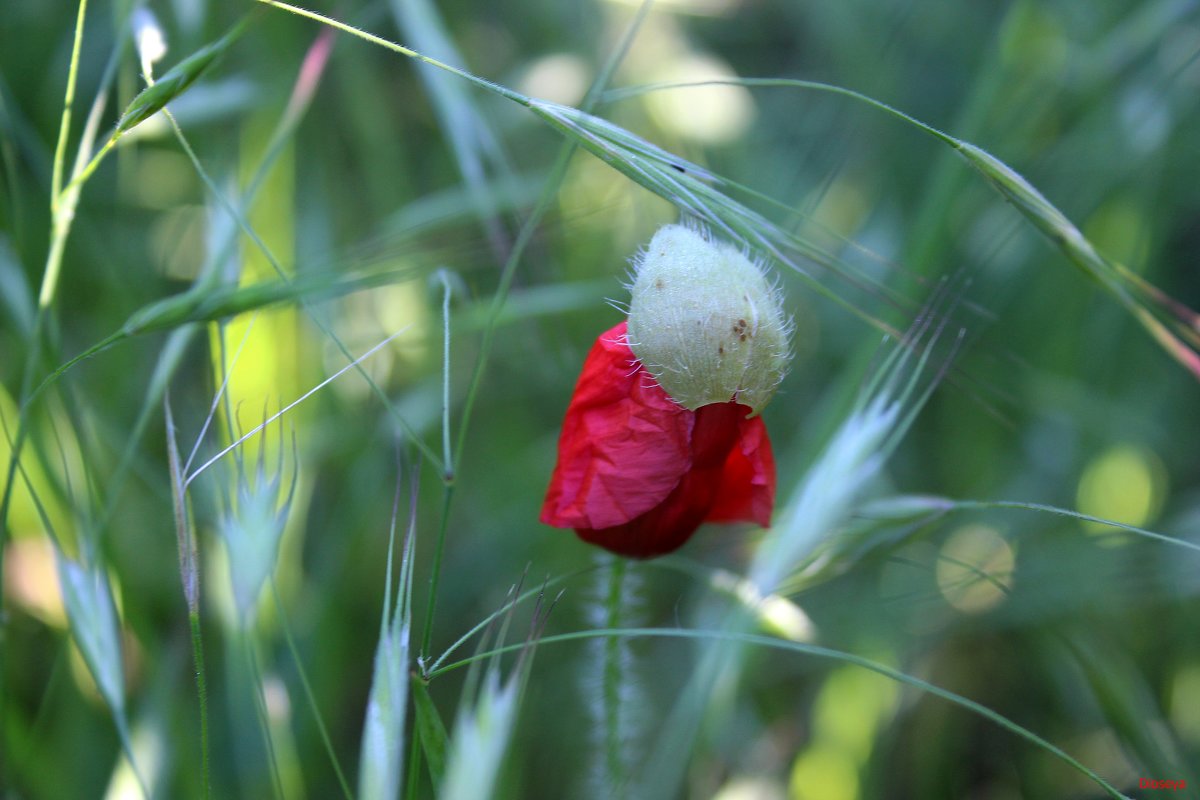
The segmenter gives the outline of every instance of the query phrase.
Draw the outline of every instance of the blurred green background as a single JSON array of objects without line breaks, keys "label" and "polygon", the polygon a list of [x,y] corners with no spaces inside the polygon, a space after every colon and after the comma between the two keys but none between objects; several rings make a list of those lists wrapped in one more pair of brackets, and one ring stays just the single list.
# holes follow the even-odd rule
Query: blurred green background
[{"label": "blurred green background", "polygon": [[[882,324],[904,331],[939,287],[955,300],[936,359],[949,370],[871,491],[1048,504],[1200,542],[1198,381],[1160,349],[1123,306],[1075,267],[955,153],[914,128],[850,98],[799,89],[726,86],[669,90],[597,104],[592,112],[762,195],[744,201],[809,244],[814,258],[774,267],[796,325],[793,368],[765,416],[776,450],[783,507],[878,359]],[[493,337],[448,507],[441,474],[414,447],[362,377],[350,371],[284,417],[264,451],[298,481],[274,572],[289,627],[339,762],[355,773],[383,601],[392,495],[417,472],[414,619],[423,621],[442,509],[449,508],[430,655],[438,655],[503,602],[511,585],[563,578],[546,634],[595,628],[602,558],[574,535],[537,524],[561,418],[584,356],[597,334],[619,321],[629,257],[678,210],[587,153],[577,151],[519,262]],[[524,108],[369,43],[339,33],[295,128],[286,132],[245,218],[290,276],[323,284],[348,275],[386,275],[382,285],[328,299],[315,294],[197,328],[170,381],[170,402],[186,459],[227,369],[229,402],[199,448],[202,459],[347,364],[324,325],[355,355],[404,330],[363,366],[432,453],[442,454],[443,288],[449,285],[451,434],[456,435],[506,257],[552,174],[565,140]],[[662,0],[642,20],[609,85],[758,77],[803,78],[855,89],[991,152],[1022,173],[1103,252],[1184,304],[1200,307],[1200,12],[1183,0],[968,3],[905,1]],[[1132,797],[1141,778],[1200,781],[1200,553],[1064,516],[992,507],[884,529],[863,552],[791,595],[822,645],[869,657],[977,701],[1058,745]],[[3,540],[3,794],[10,798],[137,797],[109,711],[68,631],[46,520],[72,555],[94,541],[117,602],[133,748],[158,797],[200,797],[199,721],[160,403],[145,406],[168,331],[132,337],[80,364],[37,403],[23,460],[46,519],[19,478]],[[0,409],[12,436],[27,370],[38,376],[117,330],[141,307],[188,289],[209,261],[228,287],[275,279],[273,268],[245,234],[218,260],[234,224],[159,115],[127,135],[84,187],[39,349],[30,347],[49,238],[51,172],[71,54],[75,5],[17,0],[0,8]],[[691,753],[680,796],[740,798],[1087,798],[1104,793],[1043,750],[970,712],[846,664],[751,648],[741,680]],[[314,4],[313,9],[532,96],[577,106],[634,21],[638,4],[617,0],[394,1]],[[209,72],[169,106],[218,190],[241,198],[267,154],[322,25],[267,8]],[[239,479],[228,457],[192,485],[208,678],[213,796],[268,797],[272,781],[245,674],[220,527]],[[597,754],[593,643],[549,643],[537,651],[497,795],[517,798],[603,797],[588,778]],[[341,795],[269,589],[252,624],[280,778],[287,798]],[[675,556],[634,567],[633,625],[701,627],[717,599],[700,569],[742,572],[760,531],[709,525]],[[112,53],[118,54],[100,141],[142,85],[122,2],[88,6],[69,159]],[[643,711],[628,736],[646,754],[697,658],[691,642],[633,640],[625,679]],[[251,4],[226,0],[152,2],[168,46],[159,74],[230,28]],[[431,697],[449,728],[464,697],[462,669],[431,681]],[[260,450],[257,437],[243,449],[250,471]],[[813,278],[858,314],[813,290]],[[435,793],[423,768],[417,796]],[[952,367],[948,344],[965,331]]]}]

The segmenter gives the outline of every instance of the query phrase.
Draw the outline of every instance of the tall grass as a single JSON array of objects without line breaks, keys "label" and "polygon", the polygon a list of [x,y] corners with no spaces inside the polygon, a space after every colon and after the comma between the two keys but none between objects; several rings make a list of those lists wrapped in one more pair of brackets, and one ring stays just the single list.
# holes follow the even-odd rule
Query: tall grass
[{"label": "tall grass", "polygon": [[[176,6],[158,23],[137,4],[80,5],[69,31],[12,10],[53,81],[0,80],[0,133],[5,177],[0,218],[0,395],[5,481],[0,510],[0,780],[15,797],[77,796],[102,783],[144,797],[731,797],[741,785],[792,798],[1131,795],[1142,777],[1194,783],[1200,735],[1200,653],[1192,639],[1200,529],[1193,423],[1200,354],[1196,285],[1185,268],[1194,249],[1197,22],[1189,3],[1100,3],[1083,10],[1023,1],[1002,9],[719,4],[567,5],[510,11],[407,0],[319,12],[274,0]],[[616,319],[624,262],[659,223],[693,219],[772,265],[796,325],[794,368],[766,416],[780,469],[779,504],[770,530],[704,528],[680,554],[640,565],[591,554],[579,540],[535,525],[560,418],[587,345]],[[707,102],[758,114],[732,145],[701,136]],[[160,74],[130,19],[136,5],[138,31],[161,28],[173,66]],[[880,675],[898,701],[868,703],[846,672]],[[159,754],[138,745],[139,720],[163,720]],[[15,41],[0,76],[30,69],[31,49]],[[698,73],[665,76],[670,58]]]}]

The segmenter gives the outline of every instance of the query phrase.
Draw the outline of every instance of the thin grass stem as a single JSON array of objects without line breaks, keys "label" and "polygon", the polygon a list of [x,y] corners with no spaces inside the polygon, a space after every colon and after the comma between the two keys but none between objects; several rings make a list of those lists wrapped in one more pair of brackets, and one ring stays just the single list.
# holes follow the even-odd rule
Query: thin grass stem
[{"label": "thin grass stem", "polygon": [[[521,228],[513,248],[508,257],[492,302],[482,336],[480,351],[464,403],[454,460],[461,463],[470,417],[491,347],[492,336],[511,287],[517,265],[537,226],[557,195],[571,158],[579,146],[569,138],[561,147],[533,210]],[[620,42],[600,72],[584,100],[582,107],[585,111],[591,108],[629,48],[652,4],[645,1],[625,32]],[[517,101],[528,107],[531,102],[526,98]]]},{"label": "thin grass stem", "polygon": [[270,727],[270,720],[263,693],[263,679],[261,669],[254,647],[250,630],[246,628],[240,633],[249,672],[251,684],[250,688],[269,766],[273,793],[276,800],[284,800],[282,782]]},{"label": "thin grass stem", "polygon": [[[74,218],[82,181],[67,193],[61,187],[78,74],[87,0],[80,1],[68,71],[68,83],[64,96],[64,108],[53,161],[50,192],[51,216],[51,239],[30,336],[30,346],[22,376],[20,413],[0,504],[0,595],[3,595],[5,541],[8,536],[8,519],[15,476],[15,468],[21,456],[26,437],[29,407],[44,388],[76,362],[110,345],[117,337],[111,337],[55,371],[31,392],[39,363],[48,310],[56,293],[64,249]],[[77,152],[73,172],[80,172],[98,130],[107,92],[114,79],[127,36],[121,34],[100,78],[100,88],[88,116]],[[4,637],[0,637],[0,726],[4,718]],[[3,766],[3,753],[0,747],[0,773]],[[122,20],[119,29],[126,30]]]},{"label": "thin grass stem", "polygon": [[[0,506],[0,597],[3,593],[4,555],[9,532],[8,515],[16,474],[26,436],[28,421],[26,402],[41,356],[41,342],[46,319],[46,311],[53,299],[61,269],[62,255],[74,215],[74,202],[70,203],[69,213],[63,210],[61,187],[76,91],[87,6],[87,0],[80,0],[77,15],[58,138],[53,158],[50,192],[51,240],[38,297],[38,302],[30,338],[30,346],[21,383],[22,408],[18,418],[15,440],[11,445],[11,453]],[[0,634],[0,729],[5,728],[7,692],[4,687],[4,677],[7,673],[5,636]],[[0,774],[4,771],[4,748],[0,748]],[[77,202],[78,190],[68,196]],[[86,141],[80,144],[82,153]]]},{"label": "thin grass stem", "polygon": [[211,778],[207,683],[200,617],[198,610],[189,612],[189,618],[200,720],[201,748],[201,785],[202,797],[206,799],[211,797]]},{"label": "thin grass stem", "polygon": [[[270,249],[228,199],[219,189],[203,167],[174,117],[165,107],[163,111],[169,121],[177,138],[195,169],[210,190],[234,221],[263,255],[276,273],[286,285],[293,282],[284,270]],[[301,299],[301,305],[314,323],[334,344],[345,358],[350,360],[350,366],[356,368],[417,448],[435,463],[439,461],[437,456],[394,408],[388,397],[369,374],[360,367],[340,338],[333,331],[319,316],[311,311],[307,302]]]},{"label": "thin grass stem", "polygon": [[[617,100],[662,90],[715,85],[734,85],[746,87],[778,87],[808,89],[845,96],[867,104],[914,126],[952,148],[1031,224],[1041,232],[1076,267],[1102,285],[1139,323],[1164,351],[1195,376],[1200,379],[1200,353],[1196,349],[1195,322],[1197,314],[1166,295],[1143,279],[1131,280],[1128,270],[1100,254],[1072,222],[1035,187],[1002,161],[974,144],[950,135],[868,95],[835,85],[797,79],[773,78],[738,78],[687,82],[649,84],[610,92],[605,98]],[[1147,301],[1169,316],[1171,326],[1165,325],[1142,301]],[[1172,332],[1173,327],[1183,338]]]},{"label": "thin grass stem", "polygon": [[258,2],[316,21],[408,57],[446,71],[487,90],[526,106],[530,104],[530,98],[518,92],[474,75],[466,71],[422,54],[401,45],[321,14],[275,0],[258,0]]},{"label": "thin grass stem", "polygon": [[1200,553],[1200,544],[1188,540],[1159,533],[1128,524],[1046,504],[1016,501],[946,500],[946,510],[971,510],[1012,509],[1047,513],[1124,530],[1162,543],[1184,548]]},{"label": "thin grass stem", "polygon": [[[459,638],[422,672],[422,677],[426,679],[432,676],[451,654],[455,652],[473,637],[486,629],[498,618],[508,612],[507,605],[487,615]],[[541,586],[526,591],[518,596],[514,602],[519,604],[531,598],[542,596],[546,590],[556,585],[600,569],[600,565],[593,565],[548,580]]]},{"label": "thin grass stem", "polygon": [[452,290],[449,279],[445,271],[440,271],[439,276],[444,288],[442,308],[443,322],[443,369],[442,396],[443,472],[446,481],[454,481],[454,462],[451,450],[450,414],[450,305]]},{"label": "thin grass stem", "polygon": [[353,800],[354,795],[350,788],[337,756],[306,673],[304,665],[295,643],[284,606],[275,579],[271,576],[270,583],[282,631],[297,669],[297,673],[314,717],[321,738],[331,762],[344,797],[348,800]]},{"label": "thin grass stem", "polygon": [[88,161],[85,166],[74,175],[71,180],[63,190],[61,197],[68,197],[78,194],[84,184],[94,173],[105,157],[115,146],[120,138],[120,134],[113,134]]},{"label": "thin grass stem", "polygon": [[454,494],[455,484],[449,483],[444,486],[443,500],[431,571],[425,618],[424,619],[421,645],[418,655],[418,662],[423,661],[431,646],[433,631],[433,622],[436,608],[437,596],[450,510]]},{"label": "thin grass stem", "polygon": [[53,159],[51,190],[51,207],[52,213],[57,210],[61,186],[74,101],[87,6],[87,0],[80,0],[78,8],[67,82],[58,138]]},{"label": "thin grass stem", "polygon": [[[533,210],[522,225],[504,266],[489,309],[487,320],[482,333],[479,352],[464,401],[453,461],[461,464],[466,443],[470,420],[492,345],[493,335],[516,274],[516,269],[539,223],[552,204],[565,175],[568,164],[577,147],[575,143],[569,141],[562,146]],[[453,482],[448,482],[433,564],[420,657],[424,658],[429,650],[449,509],[453,494]],[[644,7],[627,30],[619,47],[602,72],[589,96],[602,90],[602,82],[612,73],[618,59],[624,55],[646,12]],[[530,100],[481,79],[469,76],[471,80],[478,82],[528,106]],[[397,45],[391,49],[425,60],[425,58]],[[274,5],[283,5],[270,0],[259,0]],[[445,66],[435,61],[434,66]]]},{"label": "thin grass stem", "polygon": [[185,488],[202,473],[216,462],[239,447],[242,443],[256,435],[273,422],[351,369],[355,368],[364,360],[373,355],[411,327],[407,326],[392,334],[374,346],[362,355],[321,382],[273,415],[268,418],[209,459],[184,479]]}]

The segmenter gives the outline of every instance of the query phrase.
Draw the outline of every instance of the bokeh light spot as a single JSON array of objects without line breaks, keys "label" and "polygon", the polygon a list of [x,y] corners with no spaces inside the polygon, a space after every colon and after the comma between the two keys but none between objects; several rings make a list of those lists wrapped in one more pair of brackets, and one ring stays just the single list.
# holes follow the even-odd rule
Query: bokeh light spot
[{"label": "bokeh light spot", "polygon": [[789,795],[792,800],[856,800],[859,796],[859,783],[858,768],[850,754],[834,746],[818,745],[805,751],[794,763],[790,777]]},{"label": "bokeh light spot", "polygon": [[1088,219],[1084,226],[1084,234],[1100,251],[1130,267],[1137,268],[1143,266],[1150,248],[1149,227],[1136,201],[1128,197],[1118,196],[1101,205]]},{"label": "bokeh light spot", "polygon": [[988,526],[976,524],[961,528],[953,533],[942,547],[937,561],[936,574],[939,589],[947,602],[957,610],[967,613],[978,613],[992,608],[1001,602],[1012,583],[1012,575],[1015,564],[1015,553],[1011,545],[994,529]]},{"label": "bokeh light spot", "polygon": [[531,63],[519,85],[521,91],[531,96],[557,103],[574,106],[583,98],[592,80],[592,72],[586,63],[578,56],[566,53],[555,53],[543,57]]},{"label": "bokeh light spot", "polygon": [[[1165,494],[1165,480],[1161,465],[1152,453],[1132,445],[1120,445],[1110,449],[1091,461],[1084,470],[1078,487],[1077,504],[1080,512],[1095,517],[1140,527],[1145,525],[1155,517]],[[1094,532],[1112,532],[1113,528],[1097,523],[1087,523],[1088,529]]]},{"label": "bokeh light spot", "polygon": [[[647,96],[646,103],[649,113],[660,128],[676,137],[703,144],[725,144],[736,140],[751,126],[756,114],[753,98],[744,87],[729,85],[713,85],[657,91]],[[690,54],[667,64],[654,76],[657,81],[672,83],[689,83],[737,79],[737,75],[722,60],[710,55]]]},{"label": "bokeh light spot", "polygon": [[66,627],[66,619],[60,591],[53,548],[48,539],[28,537],[14,539],[6,545],[4,563],[5,595],[17,606],[46,624],[62,629]]},{"label": "bokeh light spot", "polygon": [[1194,746],[1200,746],[1200,664],[1194,664],[1180,670],[1176,675],[1171,688],[1169,716],[1172,725],[1181,737]]},{"label": "bokeh light spot", "polygon": [[767,776],[737,776],[732,779],[713,795],[713,800],[784,800],[787,796],[786,791],[782,785],[775,780]]},{"label": "bokeh light spot", "polygon": [[897,695],[897,684],[893,681],[857,667],[849,667],[833,672],[823,686],[814,708],[814,729],[819,730],[823,740],[834,743],[860,763],[865,763],[869,757],[881,723],[886,722],[894,711]]}]

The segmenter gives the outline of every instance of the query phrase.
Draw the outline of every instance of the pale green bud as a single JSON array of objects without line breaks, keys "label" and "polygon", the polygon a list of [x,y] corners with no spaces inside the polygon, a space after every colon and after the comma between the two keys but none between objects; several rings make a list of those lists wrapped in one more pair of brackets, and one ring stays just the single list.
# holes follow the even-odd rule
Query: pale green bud
[{"label": "pale green bud", "polygon": [[769,282],[762,264],[752,261],[736,247],[713,239],[707,231],[674,224],[662,227],[635,261],[627,335],[633,352],[671,398],[687,409],[734,400],[751,408],[753,416],[760,412],[774,393],[790,361],[789,344],[790,322],[783,312],[778,291]]}]

